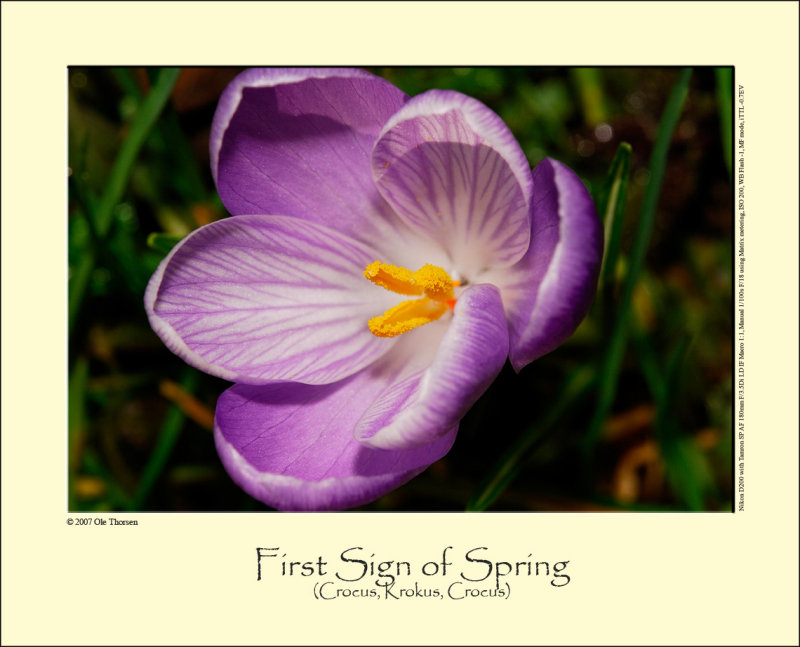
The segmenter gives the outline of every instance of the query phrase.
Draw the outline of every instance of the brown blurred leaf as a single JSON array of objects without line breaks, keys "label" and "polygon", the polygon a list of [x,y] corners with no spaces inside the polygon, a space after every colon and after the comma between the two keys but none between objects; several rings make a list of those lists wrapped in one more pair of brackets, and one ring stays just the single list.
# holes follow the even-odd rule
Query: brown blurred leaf
[{"label": "brown blurred leaf", "polygon": [[234,77],[240,72],[240,68],[216,68],[186,68],[182,70],[173,90],[171,97],[175,108],[179,113],[216,104],[222,92]]},{"label": "brown blurred leaf", "polygon": [[173,403],[189,418],[208,430],[213,430],[214,412],[178,384],[169,380],[162,380],[159,385],[159,390],[161,395]]},{"label": "brown blurred leaf", "polygon": [[603,426],[603,436],[606,440],[613,441],[617,440],[644,430],[652,426],[655,416],[655,407],[651,404],[644,403],[624,412],[610,417]]},{"label": "brown blurred leaf", "polygon": [[104,363],[110,366],[116,366],[114,355],[113,342],[106,328],[101,325],[93,325],[89,332],[88,341],[90,354]]},{"label": "brown blurred leaf", "polygon": [[[655,441],[651,440],[645,440],[624,452],[617,463],[612,480],[612,494],[621,503],[628,504],[643,500],[654,500],[661,496],[664,489],[664,470],[660,450]],[[694,439],[700,449],[708,450],[714,447],[719,440],[720,435],[718,430],[713,428],[703,428],[695,434]]]},{"label": "brown blurred leaf", "polygon": [[75,495],[80,499],[87,500],[100,498],[106,493],[107,487],[105,481],[97,477],[89,476],[81,476],[76,479],[75,484]]},{"label": "brown blurred leaf", "polygon": [[720,433],[718,429],[714,428],[706,428],[699,430],[695,436],[695,440],[700,448],[705,451],[712,449],[717,445],[720,439]]},{"label": "brown blurred leaf", "polygon": [[223,215],[219,213],[209,205],[204,203],[197,203],[192,205],[190,213],[197,226],[200,227],[211,223],[219,219]]},{"label": "brown blurred leaf", "polygon": [[651,496],[658,491],[663,480],[663,471],[659,451],[655,441],[648,440],[631,448],[624,453],[618,462],[615,469],[612,482],[612,492],[615,499],[622,503],[627,504],[640,500],[645,492]]},{"label": "brown blurred leaf", "polygon": [[632,300],[633,309],[641,326],[644,330],[649,332],[653,330],[656,322],[656,310],[654,306],[652,296],[649,289],[643,282],[639,282],[634,289]]}]

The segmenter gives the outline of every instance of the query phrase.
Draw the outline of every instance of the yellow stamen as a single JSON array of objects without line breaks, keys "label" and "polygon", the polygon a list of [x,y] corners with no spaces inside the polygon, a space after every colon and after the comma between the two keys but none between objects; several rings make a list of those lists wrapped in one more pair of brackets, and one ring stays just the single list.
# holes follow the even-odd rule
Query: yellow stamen
[{"label": "yellow stamen", "polygon": [[377,337],[392,337],[397,336],[424,324],[437,320],[448,310],[447,304],[438,302],[425,298],[418,299],[405,301],[387,310],[384,314],[370,319],[368,326],[371,332]]},{"label": "yellow stamen", "polygon": [[413,273],[409,270],[405,268],[376,261],[366,267],[364,273],[364,277],[379,286],[399,294],[410,295],[423,295],[423,288],[415,283]]},{"label": "yellow stamen", "polygon": [[423,286],[425,296],[435,300],[443,302],[453,298],[453,287],[459,285],[459,282],[453,281],[445,271],[440,267],[429,264],[425,264],[420,269],[413,273],[413,278],[416,284]]},{"label": "yellow stamen", "polygon": [[377,285],[396,293],[407,295],[423,295],[438,301],[445,301],[453,298],[452,288],[460,285],[460,281],[453,281],[444,269],[427,263],[414,273],[405,268],[376,261],[365,267],[364,277]]},{"label": "yellow stamen", "polygon": [[364,276],[373,283],[391,291],[405,295],[422,296],[420,299],[405,301],[369,321],[368,325],[371,332],[380,337],[394,337],[426,323],[439,319],[448,309],[452,310],[456,301],[453,288],[460,285],[460,281],[453,281],[444,269],[427,263],[413,273],[405,268],[376,261],[365,267]]}]

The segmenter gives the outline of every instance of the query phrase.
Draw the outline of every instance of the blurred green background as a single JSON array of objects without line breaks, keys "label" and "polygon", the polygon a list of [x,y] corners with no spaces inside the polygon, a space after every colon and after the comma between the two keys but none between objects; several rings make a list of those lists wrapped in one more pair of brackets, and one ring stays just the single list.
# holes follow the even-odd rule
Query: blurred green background
[{"label": "blurred green background", "polygon": [[[363,510],[666,511],[732,509],[731,401],[732,339],[731,68],[370,68],[413,96],[432,88],[454,89],[474,96],[496,111],[512,129],[533,166],[546,156],[569,164],[585,181],[605,222],[607,251],[595,305],[575,335],[560,348],[515,374],[508,364],[464,420],[452,452],[421,475]],[[239,69],[74,68],[69,68],[69,511],[268,511],[231,482],[217,458],[211,431],[215,401],[228,383],[195,371],[173,355],[150,329],[142,303],[147,280],[174,241],[198,227],[227,215],[215,192],[209,169],[208,133],[218,97]]]}]

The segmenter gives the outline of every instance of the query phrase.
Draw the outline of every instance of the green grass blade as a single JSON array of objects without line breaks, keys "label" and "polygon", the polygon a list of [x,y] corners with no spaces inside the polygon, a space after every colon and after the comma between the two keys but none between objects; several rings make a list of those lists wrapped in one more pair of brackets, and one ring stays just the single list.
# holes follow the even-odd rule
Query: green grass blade
[{"label": "green grass blade", "polygon": [[721,137],[724,160],[729,173],[732,175],[732,141],[733,137],[732,126],[733,100],[732,96],[733,90],[733,68],[716,68],[716,85],[717,103],[720,121]]},{"label": "green grass blade", "polygon": [[655,424],[655,433],[656,439],[662,446],[670,441],[667,421],[674,418],[675,401],[679,384],[680,371],[689,343],[686,337],[682,337],[678,342],[671,354],[663,371],[663,378],[660,382],[658,391],[654,393],[657,404],[657,412]]},{"label": "green grass blade", "polygon": [[100,236],[105,236],[110,228],[113,208],[121,201],[137,156],[148,134],[166,105],[171,92],[181,70],[173,68],[166,68],[159,71],[158,77],[151,91],[141,104],[111,171],[108,182],[98,203],[96,228]]},{"label": "green grass blade", "polygon": [[176,190],[186,203],[191,203],[207,200],[207,191],[201,175],[197,160],[194,155],[179,122],[177,114],[171,106],[165,113],[164,118],[159,125],[159,130],[169,151],[176,170],[173,180]]},{"label": "green grass blade", "polygon": [[89,362],[85,355],[81,355],[76,361],[69,378],[68,389],[68,471],[69,475],[68,510],[75,510],[74,491],[75,480],[81,464],[81,455],[86,433],[86,394],[89,372]]},{"label": "green grass blade", "polygon": [[570,73],[577,87],[582,106],[585,122],[588,126],[593,127],[607,120],[607,115],[601,73],[597,68],[573,68]]},{"label": "green grass blade", "polygon": [[655,220],[656,211],[666,166],[670,142],[681,113],[688,92],[692,69],[686,68],[681,71],[667,101],[659,126],[651,158],[649,181],[645,191],[642,208],[635,235],[615,322],[599,374],[599,385],[595,412],[584,437],[583,448],[584,458],[588,460],[593,452],[603,424],[612,407],[616,392],[619,375],[625,353],[628,328],[628,318],[634,289],[641,273]]},{"label": "green grass blade", "polygon": [[[153,487],[161,475],[168,461],[180,434],[186,415],[175,405],[171,405],[168,412],[152,453],[141,475],[137,489],[132,499],[130,507],[131,510],[140,510],[147,499]],[[199,380],[199,373],[191,368],[186,368],[180,382],[181,387],[188,392],[194,391]]]},{"label": "green grass blade", "polygon": [[77,266],[70,271],[69,282],[68,315],[68,328],[70,336],[77,320],[77,316],[79,312],[81,303],[93,271],[95,262],[95,254],[93,249],[88,249],[80,259]]},{"label": "green grass blade", "polygon": [[491,469],[478,486],[468,502],[466,510],[474,512],[486,510],[502,493],[519,473],[522,466],[527,459],[532,449],[539,445],[546,435],[548,430],[558,421],[565,412],[570,410],[589,392],[595,377],[594,368],[586,367],[569,375],[560,391],[561,395],[536,424],[528,428],[503,455]]},{"label": "green grass blade", "polygon": [[694,510],[703,510],[706,495],[713,486],[713,477],[706,458],[693,439],[683,434],[675,413],[678,409],[678,399],[682,383],[681,372],[690,342],[686,336],[679,339],[665,366],[658,359],[652,342],[646,332],[634,322],[632,326],[632,335],[638,351],[643,371],[656,406],[654,436],[659,448],[665,469],[666,479],[683,509]]},{"label": "green grass blade", "polygon": [[682,433],[675,414],[678,395],[681,383],[680,372],[689,344],[688,338],[682,338],[671,354],[663,371],[664,377],[661,391],[659,395],[655,425],[655,434],[664,462],[667,481],[683,507],[689,510],[698,511],[703,509],[705,496],[713,481],[705,456],[692,438]]},{"label": "green grass blade", "polygon": [[658,360],[652,341],[646,331],[634,321],[632,325],[632,338],[638,354],[639,364],[646,381],[655,401],[660,403],[664,389],[664,376],[662,368]]},{"label": "green grass blade", "polygon": [[[159,140],[159,144],[169,151],[170,158],[169,163],[174,165],[171,179],[177,192],[186,204],[207,199],[207,192],[204,184],[195,158],[183,131],[180,126],[176,112],[171,106],[167,106],[156,125],[155,132]],[[130,70],[126,68],[113,68],[112,75],[126,94],[137,102],[141,102],[142,94]],[[155,83],[153,72],[150,76]]]},{"label": "green grass blade", "polygon": [[[107,235],[112,223],[113,208],[120,202],[127,186],[134,163],[150,130],[165,107],[171,91],[179,75],[179,69],[167,68],[160,71],[152,90],[140,106],[114,164],[107,184],[94,210],[94,230],[101,239]],[[72,333],[84,295],[94,268],[96,257],[95,252],[90,250],[81,259],[70,277],[68,308],[68,331]]]},{"label": "green grass blade", "polygon": [[173,234],[163,233],[151,233],[147,239],[147,244],[150,248],[162,253],[165,255],[170,252],[173,247],[181,240],[181,237]]},{"label": "green grass blade", "polygon": [[673,441],[665,445],[661,449],[665,465],[666,477],[670,487],[675,494],[682,507],[690,511],[702,511],[705,507],[706,493],[713,490],[713,476],[707,460],[701,449],[697,445],[692,438],[685,436],[680,436],[676,433]]},{"label": "green grass blade", "polygon": [[106,511],[111,510],[131,510],[130,499],[128,496],[117,483],[115,479],[106,467],[103,461],[93,449],[87,448],[82,457],[83,467],[84,473],[90,475],[100,478],[107,485],[108,490],[103,500],[96,509],[98,511],[102,510]]},{"label": "green grass blade", "polygon": [[138,102],[142,99],[142,93],[134,78],[130,68],[112,68],[110,71],[111,76],[115,79],[125,93]]},{"label": "green grass blade", "polygon": [[630,177],[630,167],[632,152],[631,145],[623,141],[619,146],[605,180],[596,197],[596,205],[604,223],[604,231],[605,249],[602,262],[600,284],[600,295],[604,310],[608,310],[611,305],[610,301],[618,258],[624,217],[624,211],[627,195],[627,189]]}]

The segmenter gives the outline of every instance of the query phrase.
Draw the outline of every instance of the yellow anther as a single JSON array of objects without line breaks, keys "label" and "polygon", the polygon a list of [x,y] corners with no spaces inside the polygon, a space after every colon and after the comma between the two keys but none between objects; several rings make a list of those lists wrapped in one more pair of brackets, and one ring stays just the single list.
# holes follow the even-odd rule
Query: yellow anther
[{"label": "yellow anther", "polygon": [[413,273],[413,279],[416,284],[422,286],[425,296],[438,301],[446,301],[453,298],[453,287],[458,285],[459,283],[451,279],[447,273],[442,268],[430,264],[426,264],[418,270]]},{"label": "yellow anther", "polygon": [[400,294],[422,296],[420,299],[405,301],[389,309],[382,315],[372,318],[368,324],[370,331],[378,337],[394,337],[426,323],[439,319],[448,309],[452,310],[456,301],[453,288],[460,285],[460,281],[453,281],[444,269],[427,263],[414,272],[404,268],[376,261],[365,267],[364,276],[370,281],[386,289]]},{"label": "yellow anther", "polygon": [[366,267],[364,273],[364,277],[379,286],[399,294],[410,295],[423,295],[423,288],[415,283],[413,273],[409,270],[405,268],[376,261]]},{"label": "yellow anther", "polygon": [[394,337],[409,331],[419,326],[439,319],[448,309],[447,304],[425,298],[405,301],[389,309],[382,315],[370,319],[368,326],[371,332],[377,337]]}]

